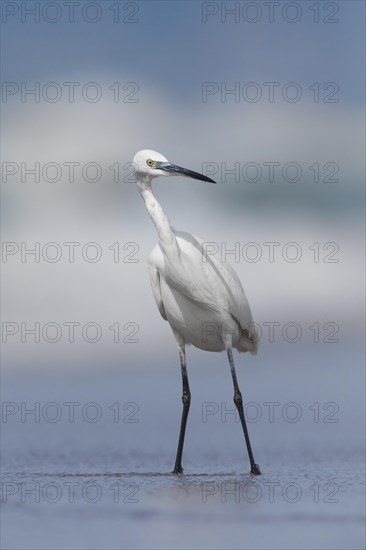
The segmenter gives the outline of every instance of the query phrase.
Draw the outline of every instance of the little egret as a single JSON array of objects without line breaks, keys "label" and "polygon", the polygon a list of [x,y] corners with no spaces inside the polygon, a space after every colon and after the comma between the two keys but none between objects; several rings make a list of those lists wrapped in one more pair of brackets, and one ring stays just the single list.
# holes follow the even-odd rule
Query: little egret
[{"label": "little egret", "polygon": [[169,322],[177,343],[180,357],[183,389],[183,410],[176,459],[173,474],[183,475],[182,456],[186,427],[191,398],[186,365],[185,344],[191,344],[198,348],[209,351],[227,351],[234,388],[234,402],[240,417],[251,467],[251,474],[258,476],[261,472],[254,460],[244,413],[242,395],[238,385],[233,358],[232,349],[236,348],[239,352],[249,352],[256,354],[258,343],[249,304],[240,281],[234,270],[227,263],[223,264],[215,257],[207,254],[202,240],[192,234],[173,230],[167,217],[152,191],[152,179],[161,176],[184,176],[216,184],[211,178],[170,163],[163,155],[152,150],[142,150],[137,153],[133,160],[137,187],[145,203],[146,208],[157,230],[159,241],[149,256],[148,263],[152,290],[158,308],[162,317]]}]

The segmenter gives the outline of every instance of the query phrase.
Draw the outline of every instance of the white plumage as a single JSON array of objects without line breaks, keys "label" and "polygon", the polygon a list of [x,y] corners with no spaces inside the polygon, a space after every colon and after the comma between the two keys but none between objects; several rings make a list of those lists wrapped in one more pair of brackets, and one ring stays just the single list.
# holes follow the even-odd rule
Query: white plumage
[{"label": "white plumage", "polygon": [[206,176],[169,163],[165,157],[156,151],[144,150],[137,153],[133,159],[137,186],[150,216],[157,230],[159,241],[149,256],[149,265],[150,279],[154,297],[162,317],[169,322],[177,342],[180,356],[183,387],[183,411],[174,474],[180,475],[184,472],[181,464],[186,426],[191,397],[186,366],[185,345],[190,344],[207,351],[227,351],[234,387],[234,401],[239,413],[251,466],[251,473],[257,475],[261,473],[259,467],[254,461],[245,420],[242,397],[237,381],[232,352],[232,347],[241,352],[257,353],[258,340],[249,304],[240,281],[234,270],[227,264],[223,264],[217,257],[207,254],[202,240],[188,233],[173,230],[160,204],[153,195],[151,183],[153,178],[160,176],[181,175],[208,182],[216,183]]},{"label": "white plumage", "polygon": [[208,351],[222,351],[231,347],[235,348],[240,352],[249,352],[256,354],[258,346],[258,340],[249,304],[238,276],[229,264],[221,263],[217,257],[207,254],[202,239],[185,232],[173,231],[180,252],[173,262],[167,257],[167,253],[159,242],[149,256],[149,273],[154,297],[162,317],[169,322],[179,343],[191,344],[198,348]]}]

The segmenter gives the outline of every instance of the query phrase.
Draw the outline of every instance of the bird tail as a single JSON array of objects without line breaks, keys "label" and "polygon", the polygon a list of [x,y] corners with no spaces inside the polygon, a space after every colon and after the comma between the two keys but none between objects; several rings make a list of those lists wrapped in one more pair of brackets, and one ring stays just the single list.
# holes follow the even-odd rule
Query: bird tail
[{"label": "bird tail", "polygon": [[254,324],[247,328],[241,328],[241,336],[239,344],[237,348],[239,352],[245,352],[249,351],[252,355],[256,355],[259,347],[259,342],[260,338],[257,330]]}]

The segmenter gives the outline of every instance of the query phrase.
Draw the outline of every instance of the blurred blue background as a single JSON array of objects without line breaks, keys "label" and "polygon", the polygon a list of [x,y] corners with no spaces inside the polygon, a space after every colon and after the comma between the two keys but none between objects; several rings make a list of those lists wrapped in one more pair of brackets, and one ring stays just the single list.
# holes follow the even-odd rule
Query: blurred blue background
[{"label": "blurred blue background", "polygon": [[[73,22],[66,3],[2,2],[2,126],[3,342],[2,399],[13,404],[2,419],[5,483],[43,483],[50,476],[90,476],[106,486],[116,480],[92,476],[122,472],[168,472],[173,464],[181,406],[179,364],[173,336],[156,309],[149,284],[146,260],[157,236],[129,174],[134,153],[143,148],[157,149],[171,161],[200,172],[214,169],[217,186],[181,179],[156,180],[154,190],[175,227],[201,236],[235,267],[244,285],[256,320],[264,330],[258,357],[237,356],[236,363],[244,398],[266,411],[265,402],[297,403],[303,412],[300,422],[290,423],[280,415],[270,422],[267,414],[250,426],[257,459],[268,478],[284,484],[294,479],[303,487],[333,481],[342,492],[340,502],[315,509],[311,491],[289,510],[283,498],[274,506],[264,499],[244,509],[234,502],[224,506],[219,498],[209,510],[200,497],[205,477],[177,480],[136,476],[141,501],[122,515],[109,501],[91,505],[82,500],[76,505],[22,502],[19,493],[7,499],[5,548],[180,548],[362,548],[364,544],[361,520],[364,440],[364,236],[364,2],[276,2],[271,22],[266,2],[107,2],[75,2]],[[238,426],[234,421],[203,422],[202,409],[206,401],[232,408],[231,383],[225,355],[187,350],[193,402],[189,422],[185,456],[186,474],[205,473],[217,489],[222,479],[240,480],[247,467]],[[90,423],[78,415],[74,424],[66,420],[64,402],[97,402],[103,410],[102,422]],[[60,423],[21,417],[21,402],[31,405],[54,402],[63,406]],[[138,423],[112,422],[110,405],[138,403]],[[336,403],[338,422],[326,422],[327,403]],[[297,342],[293,332],[282,332],[289,322],[301,328]],[[39,342],[25,332],[39,322]],[[24,170],[33,168],[39,162],[40,180]],[[69,342],[69,323],[76,323],[74,342]],[[320,422],[314,421],[314,403],[320,404]],[[268,163],[276,163],[273,181],[268,177]],[[74,181],[69,180],[69,163],[76,163]],[[276,323],[273,343],[269,336],[268,323]],[[70,244],[75,243],[75,262],[69,262]],[[302,170],[298,182],[294,180],[293,163]],[[276,243],[272,262],[266,243]],[[269,82],[275,83],[273,101],[269,101]],[[256,102],[250,101],[256,89],[263,95]],[[21,253],[39,247],[39,256]],[[210,517],[215,519],[216,528],[207,531]],[[69,100],[70,83],[74,83],[74,101]],[[88,527],[79,527],[79,518],[86,518]],[[294,251],[300,254],[297,263],[291,260]],[[224,253],[236,248],[240,256]],[[89,323],[94,323],[86,334],[82,329]],[[290,101],[297,89],[299,101]],[[258,262],[250,260],[259,249]],[[90,260],[96,250],[100,261]],[[34,88],[37,95],[23,93]]]}]

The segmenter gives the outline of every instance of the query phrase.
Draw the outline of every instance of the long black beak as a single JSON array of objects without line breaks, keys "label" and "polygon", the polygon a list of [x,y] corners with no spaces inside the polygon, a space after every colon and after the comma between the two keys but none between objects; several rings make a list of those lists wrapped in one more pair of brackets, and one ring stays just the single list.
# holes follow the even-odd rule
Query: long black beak
[{"label": "long black beak", "polygon": [[180,175],[203,181],[213,183],[217,183],[210,178],[206,176],[191,170],[172,164],[168,162],[156,162],[156,168],[165,171],[174,175]]}]

